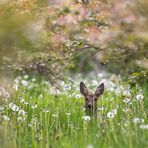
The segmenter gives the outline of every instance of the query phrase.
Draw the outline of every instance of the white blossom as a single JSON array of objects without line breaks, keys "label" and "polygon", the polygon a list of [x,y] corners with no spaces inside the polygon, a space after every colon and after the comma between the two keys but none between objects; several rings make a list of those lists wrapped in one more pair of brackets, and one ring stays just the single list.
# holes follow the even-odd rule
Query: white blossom
[{"label": "white blossom", "polygon": [[140,101],[144,99],[144,96],[141,94],[140,94],[136,96],[136,98],[139,102]]},{"label": "white blossom", "polygon": [[7,115],[3,115],[3,119],[7,121],[11,120],[10,119]]},{"label": "white blossom", "polygon": [[131,99],[127,98],[126,98],[122,101],[128,104],[129,102],[130,104]]},{"label": "white blossom", "polygon": [[133,119],[133,123],[143,123],[145,121],[143,120],[145,119],[136,117]]},{"label": "white blossom", "polygon": [[26,86],[24,87],[28,86],[28,81],[24,80],[21,81],[21,82],[23,86]]},{"label": "white blossom", "polygon": [[21,115],[25,115],[27,113],[23,110],[19,110],[18,114]]},{"label": "white blossom", "polygon": [[114,118],[115,114],[112,112],[108,112],[107,115],[108,118]]},{"label": "white blossom", "polygon": [[89,121],[91,120],[90,116],[83,116],[82,119],[83,117],[84,121],[88,122]]}]

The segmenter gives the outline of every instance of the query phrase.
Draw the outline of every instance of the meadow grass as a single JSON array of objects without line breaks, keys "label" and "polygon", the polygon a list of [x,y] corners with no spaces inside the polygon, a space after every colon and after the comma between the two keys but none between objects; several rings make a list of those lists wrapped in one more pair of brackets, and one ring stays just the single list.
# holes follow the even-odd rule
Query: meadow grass
[{"label": "meadow grass", "polygon": [[[15,80],[13,88],[17,91],[11,95],[5,96],[6,90],[1,88],[2,103],[0,107],[0,143],[2,148],[16,148],[14,147],[27,148],[29,147],[34,148],[107,148],[143,148],[148,147],[148,109],[148,103],[147,99],[148,95],[147,91],[148,87],[146,83],[141,89],[137,84],[132,87],[121,80],[117,78],[108,80],[104,79],[103,80],[105,84],[105,91],[102,97],[99,98],[98,105],[98,113],[101,114],[102,121],[101,123],[99,117],[96,121],[92,116],[89,121],[84,117],[86,117],[84,109],[84,97],[79,95],[79,80],[65,83],[65,82],[60,83],[61,89],[59,92],[57,88],[53,88],[48,82],[44,81],[37,82],[30,79],[24,80],[22,78]],[[98,84],[96,80],[88,80],[89,87],[94,89]]]}]

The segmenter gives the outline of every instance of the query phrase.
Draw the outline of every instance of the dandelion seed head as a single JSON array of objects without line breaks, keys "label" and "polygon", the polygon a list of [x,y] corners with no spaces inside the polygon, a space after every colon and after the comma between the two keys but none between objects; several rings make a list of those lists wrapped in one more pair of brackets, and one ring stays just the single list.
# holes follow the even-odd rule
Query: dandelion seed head
[{"label": "dandelion seed head", "polygon": [[107,115],[108,118],[114,118],[115,114],[112,112],[108,112]]},{"label": "dandelion seed head", "polygon": [[28,81],[24,80],[21,81],[21,82],[23,86],[26,86],[24,87],[28,86]]},{"label": "dandelion seed head", "polygon": [[140,94],[136,96],[136,98],[139,102],[140,101],[144,99],[144,96],[141,94]]},{"label": "dandelion seed head", "polygon": [[3,115],[3,119],[6,121],[9,121],[10,119],[7,115]]},{"label": "dandelion seed head", "polygon": [[91,120],[90,116],[83,116],[82,119],[83,117],[84,121],[88,122],[89,121]]}]

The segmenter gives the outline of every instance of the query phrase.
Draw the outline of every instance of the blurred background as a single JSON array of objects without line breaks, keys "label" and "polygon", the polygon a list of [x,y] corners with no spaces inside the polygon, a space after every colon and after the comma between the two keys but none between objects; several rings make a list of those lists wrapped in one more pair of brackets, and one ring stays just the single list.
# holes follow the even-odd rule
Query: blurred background
[{"label": "blurred background", "polygon": [[147,76],[148,72],[148,18],[147,20],[148,12],[148,0],[0,0],[0,78],[0,82],[4,84],[10,83],[11,79],[19,75],[26,74],[47,78],[52,83],[59,79],[63,79],[68,75],[73,76],[80,73],[86,76],[91,73],[97,74],[105,72],[120,75],[124,78],[130,77],[135,79],[141,83],[148,80]]}]

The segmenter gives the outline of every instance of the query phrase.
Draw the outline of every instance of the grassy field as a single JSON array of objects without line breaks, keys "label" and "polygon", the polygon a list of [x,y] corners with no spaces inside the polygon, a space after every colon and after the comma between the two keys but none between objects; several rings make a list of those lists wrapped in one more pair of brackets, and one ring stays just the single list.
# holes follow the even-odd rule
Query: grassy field
[{"label": "grassy field", "polygon": [[15,92],[11,93],[2,87],[0,89],[1,104],[0,109],[0,148],[14,148],[18,147],[23,148],[75,148],[144,148],[148,147],[148,91],[148,85],[144,84],[142,88],[137,85],[130,85],[122,81],[120,77],[114,76],[107,78],[100,75],[94,79],[88,79],[84,81],[87,86],[94,91],[101,82],[104,82],[105,86],[105,91],[102,97],[99,98],[98,103],[98,113],[101,114],[102,123],[98,117],[97,121],[92,117],[85,116],[84,105],[84,98],[80,95],[79,88],[79,84],[83,77],[78,76],[75,80],[68,79],[66,82],[59,82],[59,89],[53,87],[48,82],[43,80],[39,82],[34,78],[31,78],[26,75],[25,76],[19,77],[15,79],[12,87]]}]

